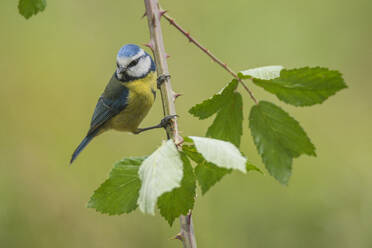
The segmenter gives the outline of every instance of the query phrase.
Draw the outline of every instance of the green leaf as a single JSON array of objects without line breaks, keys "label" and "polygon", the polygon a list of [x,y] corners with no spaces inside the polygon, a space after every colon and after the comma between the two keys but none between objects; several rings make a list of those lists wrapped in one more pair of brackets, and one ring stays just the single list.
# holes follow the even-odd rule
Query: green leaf
[{"label": "green leaf", "polygon": [[46,0],[19,0],[18,9],[20,14],[26,18],[27,19],[29,19],[32,15],[36,15],[39,11],[40,12],[44,10],[46,6]]},{"label": "green leaf", "polygon": [[145,158],[143,157],[136,157],[132,158],[126,158],[116,163],[108,178],[94,193],[88,203],[88,208],[95,208],[99,212],[111,215],[119,215],[124,213],[128,213],[136,209],[138,196],[141,183],[138,174],[139,167]]},{"label": "green leaf", "polygon": [[217,93],[217,94],[208,99],[203,101],[203,102],[196,105],[192,107],[188,112],[196,117],[199,117],[200,120],[208,118],[214,114],[218,112],[219,108],[220,109],[224,102],[224,97],[220,94],[222,93]]},{"label": "green leaf", "polygon": [[252,107],[249,118],[249,126],[257,149],[262,158],[264,163],[270,174],[283,184],[287,184],[291,173],[292,159],[304,154],[316,156],[314,146],[298,122],[287,113],[279,107],[269,102],[261,101],[258,104]]},{"label": "green leaf", "polygon": [[198,164],[195,168],[195,174],[202,191],[203,196],[213,185],[214,185],[219,181],[221,180],[223,176],[232,172],[232,170],[218,167],[212,163],[208,163],[208,162],[204,160],[203,162]]},{"label": "green leaf", "polygon": [[242,134],[243,111],[242,100],[241,94],[237,92],[233,92],[232,94],[217,114],[215,119],[212,124],[207,131],[206,136],[227,141],[229,141],[239,148]]},{"label": "green leaf", "polygon": [[247,70],[239,72],[238,75],[240,78],[245,79],[257,78],[258,79],[268,80],[276,78],[280,76],[280,72],[283,68],[283,66],[263,66],[265,67],[260,67]]},{"label": "green leaf", "polygon": [[[232,169],[228,169],[219,167],[212,163],[207,162],[203,157],[196,149],[195,145],[188,145],[184,144],[182,147],[184,153],[195,162],[198,164],[195,168],[195,174],[197,178],[198,182],[201,187],[202,193],[203,195],[214,185],[221,180],[223,176],[232,172]],[[259,169],[252,164],[246,161],[246,171],[254,170],[258,171],[262,173]],[[189,138],[187,138],[188,142],[193,141]]]},{"label": "green leaf", "polygon": [[181,187],[173,189],[171,192],[164,193],[158,200],[158,207],[162,216],[167,220],[170,225],[172,225],[175,219],[181,215],[186,215],[190,209],[193,209],[194,204],[195,190],[196,186],[194,173],[190,163],[185,154],[181,154],[181,158],[183,162],[183,177],[181,183]]},{"label": "green leaf", "polygon": [[179,187],[183,176],[183,164],[178,151],[173,141],[172,140],[168,140],[152,154],[144,160],[139,170],[139,176],[142,183],[139,195],[138,202],[139,207],[142,212],[154,215],[155,213],[155,207],[158,197],[164,193],[169,192],[175,188]]},{"label": "green leaf", "polygon": [[264,80],[256,78],[252,79],[254,83],[269,92],[276,95],[280,100],[295,106],[309,106],[322,103],[329,97],[333,95],[338,91],[347,87],[340,73],[337,71],[319,67],[311,68],[306,67],[304,68],[285,70],[285,69],[280,72],[280,77],[269,80]]},{"label": "green leaf", "polygon": [[246,165],[247,159],[243,156],[241,154],[237,147],[232,144],[232,143],[220,140],[210,138],[191,136],[189,136],[194,142],[196,149],[203,157],[206,161],[214,164],[219,167],[229,169],[235,169],[239,170],[244,173],[246,173]]},{"label": "green leaf", "polygon": [[235,92],[238,82],[238,81],[234,79],[223,89],[218,93],[211,98],[202,102],[201,104],[198,104],[189,110],[190,113],[200,119],[204,119],[209,117],[214,114],[217,113],[216,117],[213,122],[211,126],[208,128],[206,136],[231,142],[238,147],[240,146],[240,141],[242,134],[243,111],[242,108],[242,98],[239,92]]},{"label": "green leaf", "polygon": [[196,105],[189,110],[189,113],[200,119],[205,119],[209,117],[218,112],[225,103],[225,102],[229,100],[230,97],[236,88],[238,84],[238,81],[234,79],[219,92],[210,98],[206,100],[201,103]]}]

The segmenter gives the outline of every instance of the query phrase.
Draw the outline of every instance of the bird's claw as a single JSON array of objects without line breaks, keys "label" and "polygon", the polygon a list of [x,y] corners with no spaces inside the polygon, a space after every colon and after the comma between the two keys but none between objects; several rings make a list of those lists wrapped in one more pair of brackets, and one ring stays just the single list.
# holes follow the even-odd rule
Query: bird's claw
[{"label": "bird's claw", "polygon": [[164,74],[160,75],[157,79],[157,87],[159,90],[161,86],[166,80],[170,79],[171,76],[168,74]]},{"label": "bird's claw", "polygon": [[161,127],[166,128],[172,119],[178,117],[178,115],[169,115],[167,116],[166,116],[161,120],[160,125]]}]

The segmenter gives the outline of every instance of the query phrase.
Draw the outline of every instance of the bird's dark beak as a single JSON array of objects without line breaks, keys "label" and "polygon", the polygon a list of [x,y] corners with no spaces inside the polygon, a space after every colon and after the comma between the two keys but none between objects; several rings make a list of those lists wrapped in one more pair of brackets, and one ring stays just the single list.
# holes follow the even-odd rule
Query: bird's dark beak
[{"label": "bird's dark beak", "polygon": [[126,71],[126,68],[124,67],[118,67],[117,70],[118,73],[121,74]]}]

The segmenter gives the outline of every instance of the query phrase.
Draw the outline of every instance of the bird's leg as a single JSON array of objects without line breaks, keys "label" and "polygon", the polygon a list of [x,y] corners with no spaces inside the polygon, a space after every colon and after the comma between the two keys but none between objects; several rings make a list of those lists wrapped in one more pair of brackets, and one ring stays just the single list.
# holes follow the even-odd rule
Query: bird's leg
[{"label": "bird's leg", "polygon": [[168,75],[170,74],[164,74],[160,75],[157,79],[157,88],[160,89],[161,85],[172,76]]},{"label": "bird's leg", "polygon": [[158,125],[153,126],[145,128],[138,128],[134,133],[134,134],[138,134],[143,132],[146,131],[159,128],[166,128],[167,126],[173,118],[177,117],[177,115],[169,115],[165,117],[164,117]]}]

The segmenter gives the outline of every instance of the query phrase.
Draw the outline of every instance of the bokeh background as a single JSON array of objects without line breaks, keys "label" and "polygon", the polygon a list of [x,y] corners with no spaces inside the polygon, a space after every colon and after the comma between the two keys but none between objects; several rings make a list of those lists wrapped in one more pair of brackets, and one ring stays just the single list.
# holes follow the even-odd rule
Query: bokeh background
[{"label": "bokeh background", "polygon": [[[240,247],[263,248],[300,247],[304,248],[323,247],[372,247],[372,101],[371,97],[372,43],[372,2],[368,0],[316,0],[312,1],[282,0],[183,1],[161,0],[162,5],[182,25],[219,57],[237,71],[264,65],[283,65],[288,68],[319,65],[341,70],[349,87],[327,100],[324,104],[305,108],[297,108],[282,104],[261,89],[249,84],[259,99],[273,100],[299,120],[317,148],[318,158],[304,156],[294,161],[293,175],[288,187],[282,186],[266,173],[262,175],[253,172],[246,175],[235,173],[226,177],[204,196],[198,196],[194,212],[195,229],[199,247]],[[178,221],[172,228],[158,214],[154,217],[141,214],[138,210],[134,214],[119,216],[106,216],[85,207],[93,191],[105,180],[114,162],[124,157],[149,154],[159,146],[165,134],[161,129],[138,136],[123,133],[111,132],[99,137],[90,144],[72,167],[67,166],[71,154],[85,134],[97,99],[114,71],[116,52],[125,43],[145,44],[149,37],[146,20],[141,18],[144,12],[143,2],[134,0],[106,1],[49,1],[46,11],[27,21],[17,13],[17,1],[0,1],[0,169],[0,247],[8,248],[33,247],[80,247],[181,247],[180,242],[169,239],[179,231]],[[167,52],[171,55],[169,65],[174,89],[184,95],[177,100],[177,109],[180,116],[180,127],[184,135],[203,135],[212,120],[199,121],[186,113],[190,107],[217,92],[230,80],[230,76],[192,45],[164,20],[163,28]],[[251,102],[246,92],[241,91],[244,99],[244,135],[242,141],[242,150],[252,162],[263,168],[249,133],[247,119]],[[159,98],[143,125],[158,123],[162,113]]]}]

